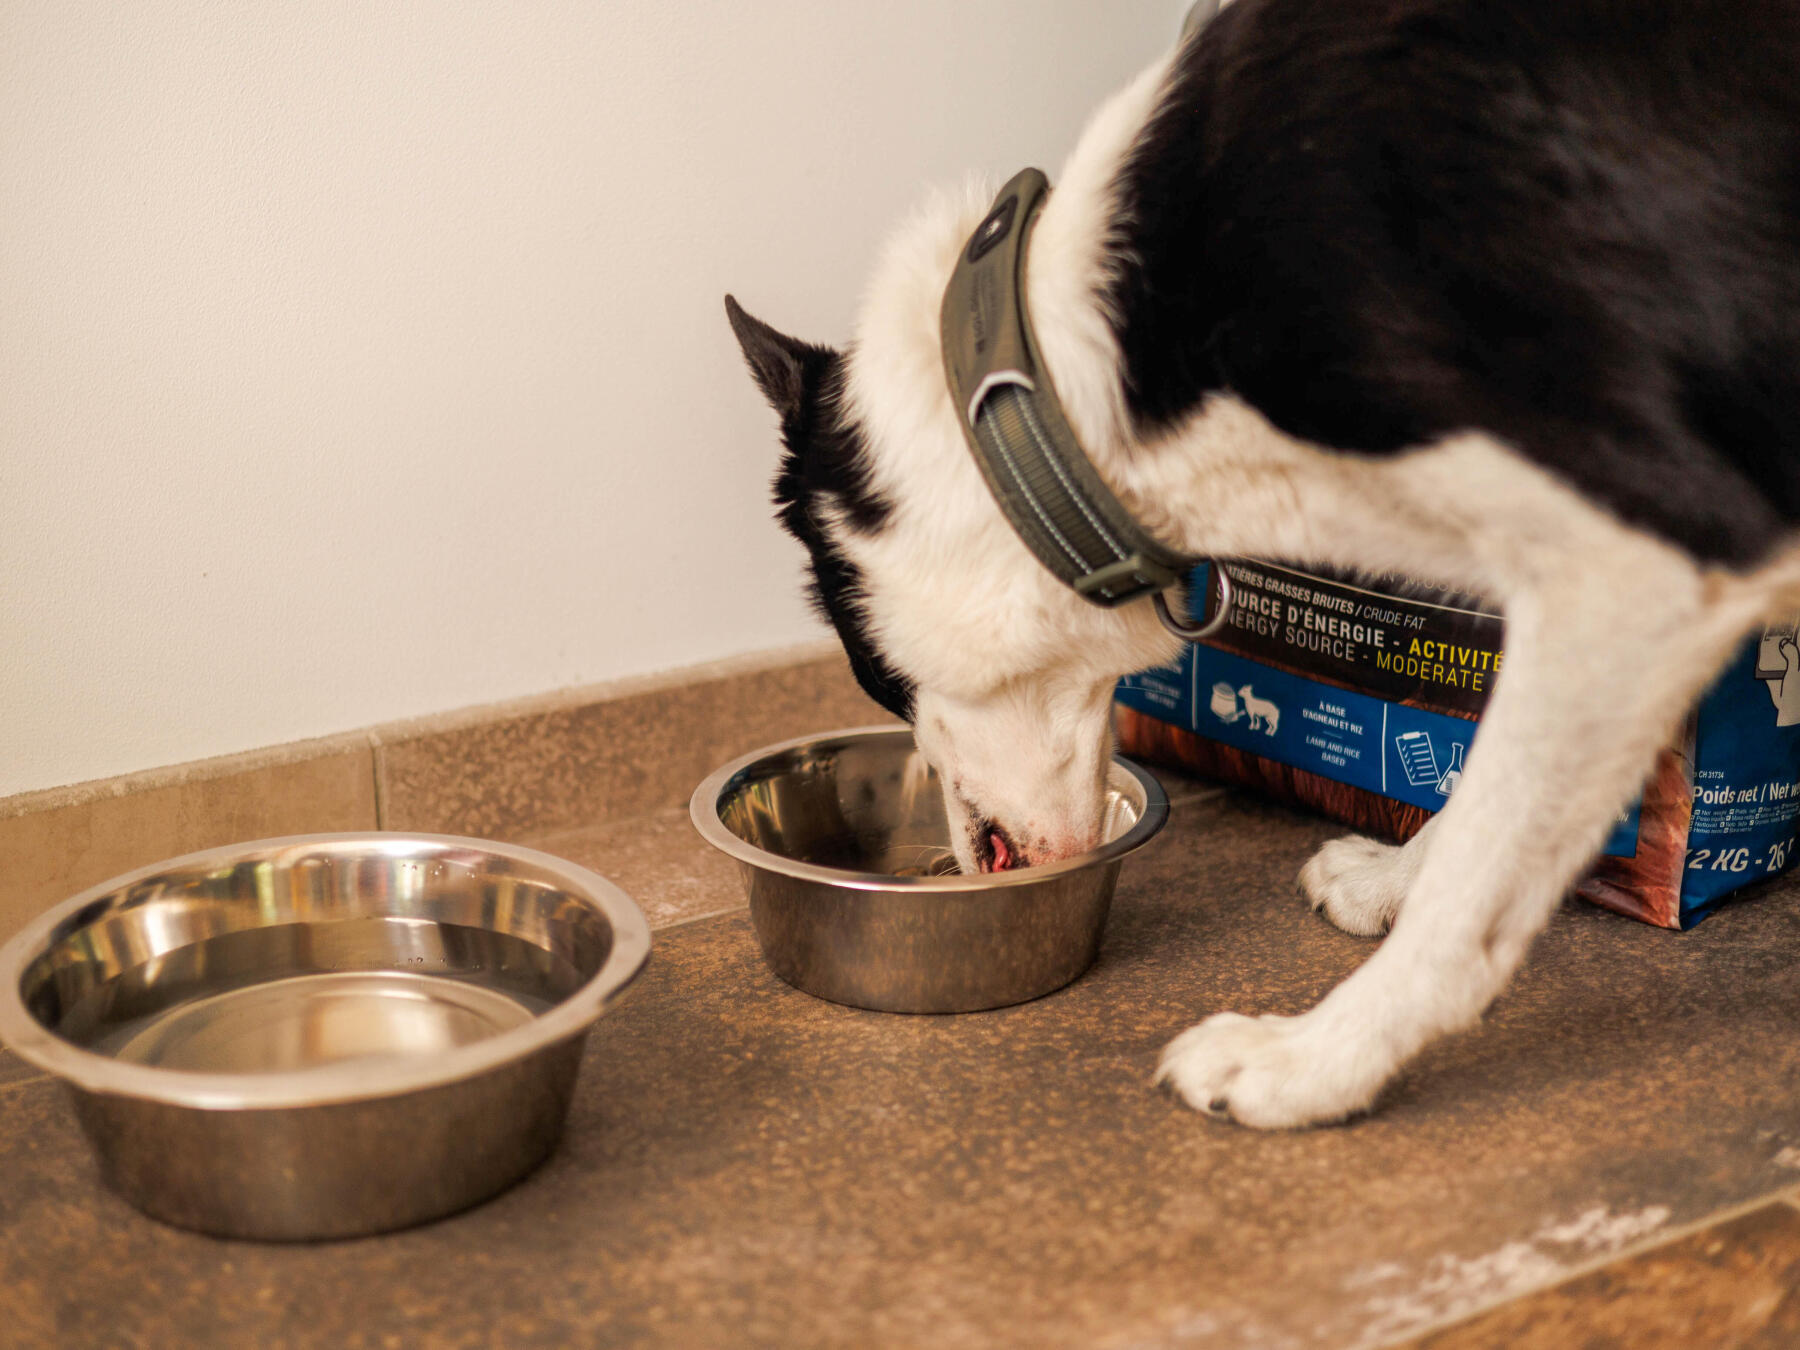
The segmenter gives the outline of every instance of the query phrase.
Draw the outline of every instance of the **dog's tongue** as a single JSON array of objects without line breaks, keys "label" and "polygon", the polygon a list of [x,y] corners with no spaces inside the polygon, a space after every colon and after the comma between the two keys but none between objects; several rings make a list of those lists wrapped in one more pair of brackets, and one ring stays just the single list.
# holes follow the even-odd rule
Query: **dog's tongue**
[{"label": "dog's tongue", "polygon": [[992,851],[991,871],[996,872],[1008,870],[1013,863],[1005,837],[996,830],[990,836]]}]

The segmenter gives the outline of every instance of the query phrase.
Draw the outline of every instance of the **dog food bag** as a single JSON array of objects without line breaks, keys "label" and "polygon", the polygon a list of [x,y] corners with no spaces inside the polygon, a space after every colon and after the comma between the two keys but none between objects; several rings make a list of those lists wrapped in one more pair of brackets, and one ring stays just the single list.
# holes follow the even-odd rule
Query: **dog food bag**
[{"label": "dog food bag", "polygon": [[[1116,716],[1121,749],[1129,755],[1255,789],[1342,821],[1357,830],[1399,840],[1412,836],[1456,791],[1481,713],[1504,662],[1504,624],[1498,614],[1464,598],[1407,584],[1401,594],[1267,563],[1225,563],[1235,594],[1227,627],[1202,643],[1188,645],[1175,665],[1127,677],[1118,687]],[[1638,801],[1625,811],[1578,893],[1597,903],[1661,927],[1689,928],[1734,890],[1783,871],[1793,859],[1800,806],[1800,636],[1793,625],[1764,631],[1741,651],[1657,761]],[[1191,592],[1212,616],[1220,607],[1217,583],[1204,565],[1194,572]],[[1633,678],[1596,661],[1595,678]]]}]

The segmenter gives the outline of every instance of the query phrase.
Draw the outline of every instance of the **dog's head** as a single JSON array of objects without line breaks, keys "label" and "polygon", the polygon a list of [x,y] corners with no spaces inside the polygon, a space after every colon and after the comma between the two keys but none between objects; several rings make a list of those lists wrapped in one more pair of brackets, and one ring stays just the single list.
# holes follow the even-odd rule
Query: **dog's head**
[{"label": "dog's head", "polygon": [[845,404],[846,360],[840,352],[786,336],[751,316],[727,295],[727,315],[758,384],[777,412],[785,450],[772,492],[781,524],[809,550],[812,576],[808,589],[814,604],[836,629],[860,686],[869,697],[902,720],[913,720],[916,682],[886,658],[874,641],[861,571],[844,547],[845,536],[879,533],[890,523],[893,508],[874,486],[863,436]]},{"label": "dog's head", "polygon": [[1112,742],[1109,709],[1119,675],[1170,660],[1173,646],[1144,604],[1110,612],[1087,604],[1040,566],[1008,526],[969,455],[952,406],[939,354],[937,308],[955,251],[982,211],[976,201],[930,246],[889,258],[864,309],[853,349],[843,353],[787,337],[727,301],[728,315],[753,374],[779,415],[785,452],[774,488],[781,521],[810,551],[813,598],[837,630],[862,689],[889,711],[914,725],[916,743],[940,776],[957,856],[965,871],[998,871],[1048,862],[1084,851],[1099,842]]}]

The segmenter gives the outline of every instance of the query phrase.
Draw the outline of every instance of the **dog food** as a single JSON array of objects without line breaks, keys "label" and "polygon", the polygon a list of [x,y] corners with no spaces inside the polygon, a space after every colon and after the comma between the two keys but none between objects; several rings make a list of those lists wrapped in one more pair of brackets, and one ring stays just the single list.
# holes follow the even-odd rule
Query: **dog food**
[{"label": "dog food", "polygon": [[[1120,746],[1126,754],[1254,788],[1342,821],[1358,830],[1400,840],[1412,835],[1455,793],[1482,709],[1504,662],[1504,621],[1467,598],[1408,585],[1403,595],[1258,561],[1226,565],[1236,594],[1228,625],[1204,643],[1187,645],[1176,665],[1127,677],[1117,690]],[[1622,813],[1602,854],[1577,891],[1589,900],[1661,927],[1690,928],[1732,891],[1785,870],[1793,860],[1800,807],[1800,635],[1793,624],[1768,630],[1749,641],[1656,762],[1639,801]],[[1204,566],[1194,573],[1192,593],[1217,613],[1218,589]],[[1631,679],[1631,672],[1597,669],[1596,678]]]}]

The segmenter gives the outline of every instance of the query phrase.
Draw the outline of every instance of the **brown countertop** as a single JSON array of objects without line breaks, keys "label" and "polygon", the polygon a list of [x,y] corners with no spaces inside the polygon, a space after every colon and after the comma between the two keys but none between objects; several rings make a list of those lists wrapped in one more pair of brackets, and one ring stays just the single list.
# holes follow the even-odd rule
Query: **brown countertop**
[{"label": "brown countertop", "polygon": [[[0,1344],[42,1345],[475,1346],[1377,1346],[1548,1286],[1644,1243],[1735,1214],[1800,1184],[1800,881],[1774,883],[1681,936],[1572,904],[1558,916],[1515,985],[1479,1029],[1431,1049],[1385,1096],[1378,1114],[1347,1127],[1266,1136],[1193,1116],[1149,1082],[1161,1045],[1208,1011],[1301,1011],[1372,950],[1307,912],[1293,874],[1333,827],[1229,794],[1185,791],[1163,840],[1125,868],[1099,964],[1069,989],[1018,1009],[938,1019],[842,1009],[788,989],[762,966],[731,869],[692,838],[680,813],[533,841],[614,876],[663,925],[637,994],[594,1032],[562,1149],[526,1183],[475,1211],[408,1232],[351,1242],[287,1247],[218,1241],[158,1226],[104,1191],[57,1086],[0,1053]],[[1768,1335],[1786,1312],[1776,1302],[1757,1325]]]}]

